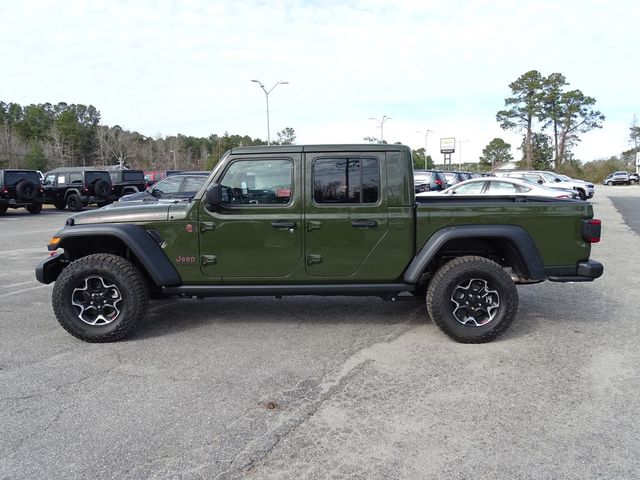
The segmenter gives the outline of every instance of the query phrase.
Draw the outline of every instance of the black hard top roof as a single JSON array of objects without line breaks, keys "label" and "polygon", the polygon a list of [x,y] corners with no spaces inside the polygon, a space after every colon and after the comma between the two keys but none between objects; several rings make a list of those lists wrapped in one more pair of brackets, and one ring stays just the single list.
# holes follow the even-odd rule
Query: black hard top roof
[{"label": "black hard top roof", "polygon": [[240,154],[245,153],[258,154],[278,153],[327,152],[346,152],[389,151],[398,151],[411,150],[407,146],[399,144],[326,144],[324,145],[264,145],[256,146],[238,147],[231,149],[231,154]]}]

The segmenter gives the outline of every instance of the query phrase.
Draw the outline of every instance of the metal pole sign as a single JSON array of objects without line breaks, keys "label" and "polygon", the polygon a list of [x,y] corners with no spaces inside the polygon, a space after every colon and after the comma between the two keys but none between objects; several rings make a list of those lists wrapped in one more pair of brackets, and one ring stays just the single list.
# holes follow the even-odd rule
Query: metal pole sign
[{"label": "metal pole sign", "polygon": [[456,146],[455,138],[451,137],[449,138],[441,138],[440,141],[440,147],[441,153],[445,154],[446,153],[454,153],[455,151],[455,144]]}]

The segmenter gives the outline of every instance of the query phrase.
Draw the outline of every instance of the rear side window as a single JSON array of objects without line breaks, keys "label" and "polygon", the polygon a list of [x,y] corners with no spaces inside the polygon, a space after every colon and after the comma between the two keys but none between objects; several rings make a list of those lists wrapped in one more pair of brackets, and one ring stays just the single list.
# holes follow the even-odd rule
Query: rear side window
[{"label": "rear side window", "polygon": [[4,171],[4,186],[13,186],[22,180],[26,180],[37,185],[41,184],[37,172],[19,171]]},{"label": "rear side window", "polygon": [[104,172],[98,171],[94,171],[88,172],[90,171],[86,172],[85,173],[85,178],[86,184],[91,184],[97,180],[105,180],[111,183],[111,181],[109,173],[105,171]]},{"label": "rear side window", "polygon": [[123,181],[128,182],[145,182],[145,177],[143,172],[137,172],[123,171],[122,175]]},{"label": "rear side window", "polygon": [[324,158],[315,160],[313,164],[313,174],[314,201],[319,204],[331,204],[340,203],[359,204],[376,203],[379,198],[379,186],[380,180],[378,160],[373,158]]}]

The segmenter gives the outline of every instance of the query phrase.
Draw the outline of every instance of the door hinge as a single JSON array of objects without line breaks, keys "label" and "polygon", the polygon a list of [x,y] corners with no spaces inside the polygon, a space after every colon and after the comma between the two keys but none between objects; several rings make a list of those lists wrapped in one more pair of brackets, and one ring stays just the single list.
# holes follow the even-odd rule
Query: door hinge
[{"label": "door hinge", "polygon": [[316,230],[321,228],[321,222],[317,221],[308,221],[307,224],[307,231],[309,232],[313,230]]},{"label": "door hinge", "polygon": [[324,258],[320,255],[314,254],[311,254],[307,255],[307,265],[319,264],[322,263],[323,259]]},{"label": "door hinge", "polygon": [[207,231],[211,231],[215,229],[215,223],[211,222],[201,222],[200,225],[200,232],[203,233]]},{"label": "door hinge", "polygon": [[217,264],[217,257],[214,255],[202,255],[201,258],[201,266],[204,266]]}]

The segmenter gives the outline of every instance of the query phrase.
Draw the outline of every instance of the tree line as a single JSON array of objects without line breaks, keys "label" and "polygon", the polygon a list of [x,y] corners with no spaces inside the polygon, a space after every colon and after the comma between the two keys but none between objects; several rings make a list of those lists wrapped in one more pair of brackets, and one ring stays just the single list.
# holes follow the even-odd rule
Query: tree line
[{"label": "tree line", "polygon": [[[146,170],[210,170],[227,150],[240,146],[265,145],[266,141],[246,135],[224,133],[223,135],[213,134],[206,137],[197,137],[179,134],[172,136],[152,138],[117,126],[100,125],[100,111],[91,105],[56,103],[33,104],[25,106],[15,103],[0,102],[0,168],[24,168],[45,171],[62,166],[99,166],[117,165]],[[294,144],[296,139],[294,128],[287,127],[278,133],[274,144]]]}]

